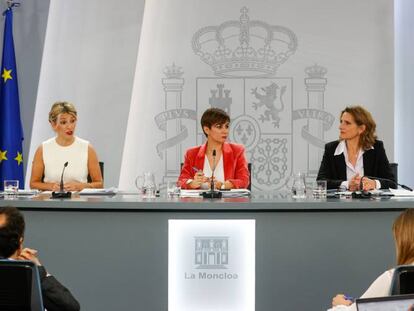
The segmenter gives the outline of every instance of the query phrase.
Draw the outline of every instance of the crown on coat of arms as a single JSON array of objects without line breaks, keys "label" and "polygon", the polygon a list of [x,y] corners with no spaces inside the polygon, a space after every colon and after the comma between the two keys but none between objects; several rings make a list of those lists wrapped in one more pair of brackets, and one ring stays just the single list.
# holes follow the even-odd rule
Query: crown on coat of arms
[{"label": "crown on coat of arms", "polygon": [[297,39],[295,34],[289,29],[285,27],[268,24],[262,21],[254,20],[250,21],[247,7],[241,8],[241,16],[239,21],[227,21],[217,26],[213,26],[203,27],[194,34],[192,40],[192,46],[194,51],[201,59],[204,62],[211,66],[215,74],[219,76],[228,77],[244,75],[245,76],[265,76],[274,75],[280,65],[287,61],[290,56],[297,50]]},{"label": "crown on coat of arms", "polygon": [[309,78],[324,78],[327,72],[327,69],[324,67],[317,65],[319,64],[313,64],[315,65],[306,68],[305,71]]}]

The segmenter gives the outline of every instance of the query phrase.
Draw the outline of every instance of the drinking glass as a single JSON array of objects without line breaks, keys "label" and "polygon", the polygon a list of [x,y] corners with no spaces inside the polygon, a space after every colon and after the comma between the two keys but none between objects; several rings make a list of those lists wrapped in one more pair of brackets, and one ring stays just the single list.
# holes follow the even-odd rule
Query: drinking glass
[{"label": "drinking glass", "polygon": [[327,184],[326,180],[318,180],[314,182],[313,187],[313,198],[316,199],[326,199],[327,195]]},{"label": "drinking glass", "polygon": [[19,187],[19,180],[4,180],[4,194],[7,196],[12,197],[17,196],[18,191]]},{"label": "drinking glass", "polygon": [[150,172],[146,172],[136,177],[135,184],[138,190],[142,197],[143,198],[155,198],[156,196],[156,186],[154,174]]},{"label": "drinking glass", "polygon": [[173,198],[181,196],[180,195],[181,189],[179,185],[176,181],[168,181],[167,184],[167,195],[169,198]]}]

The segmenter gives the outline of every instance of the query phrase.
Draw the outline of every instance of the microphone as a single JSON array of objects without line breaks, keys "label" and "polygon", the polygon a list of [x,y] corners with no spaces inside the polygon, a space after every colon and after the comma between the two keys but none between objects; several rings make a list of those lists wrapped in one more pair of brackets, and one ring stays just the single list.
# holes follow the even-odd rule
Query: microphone
[{"label": "microphone", "polygon": [[63,180],[64,172],[67,166],[68,166],[68,162],[65,162],[64,165],[61,176],[60,187],[60,192],[64,192],[64,185]]},{"label": "microphone", "polygon": [[214,148],[212,151],[213,162],[212,173],[210,183],[210,191],[203,192],[202,194],[203,198],[220,198],[222,197],[222,193],[219,191],[215,191],[214,186],[215,188],[214,179],[214,173],[216,166],[216,151]]},{"label": "microphone", "polygon": [[211,185],[210,189],[213,193],[214,191],[214,173],[216,166],[216,151],[214,148],[212,152],[213,161],[213,165],[211,179],[210,184],[211,182],[210,187]]},{"label": "microphone", "polygon": [[63,178],[65,170],[68,165],[68,162],[65,162],[63,168],[61,176],[60,184],[60,188],[59,192],[52,192],[52,196],[51,198],[55,199],[70,198],[71,196],[71,192],[65,192],[64,189],[64,185]]}]

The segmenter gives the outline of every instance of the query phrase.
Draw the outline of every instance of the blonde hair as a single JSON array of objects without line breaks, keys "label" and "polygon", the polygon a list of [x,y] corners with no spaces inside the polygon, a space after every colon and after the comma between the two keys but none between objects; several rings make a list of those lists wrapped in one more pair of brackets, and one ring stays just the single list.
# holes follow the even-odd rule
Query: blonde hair
[{"label": "blonde hair", "polygon": [[360,136],[360,146],[363,150],[367,150],[371,148],[374,144],[377,138],[376,133],[376,124],[370,112],[361,106],[348,106],[341,112],[340,117],[346,112],[352,115],[355,121],[358,126],[365,125],[365,130]]},{"label": "blonde hair", "polygon": [[77,118],[77,113],[76,109],[73,104],[72,104],[68,102],[57,102],[53,104],[49,113],[49,122],[51,122],[55,123],[57,119],[59,114],[66,113],[70,114]]},{"label": "blonde hair", "polygon": [[397,260],[397,265],[403,265],[410,264],[414,263],[414,209],[407,209],[402,213],[398,216],[393,225],[393,232],[395,240]]}]

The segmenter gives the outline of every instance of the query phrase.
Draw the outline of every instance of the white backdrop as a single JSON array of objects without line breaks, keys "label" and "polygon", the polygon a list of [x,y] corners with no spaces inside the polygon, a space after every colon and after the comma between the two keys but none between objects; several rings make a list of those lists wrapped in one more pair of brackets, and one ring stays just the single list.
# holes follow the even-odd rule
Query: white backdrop
[{"label": "white backdrop", "polygon": [[202,143],[199,125],[199,117],[207,107],[217,106],[229,108],[232,119],[231,140],[246,144],[248,158],[253,164],[253,188],[263,190],[280,189],[293,171],[307,172],[308,176],[314,177],[319,166],[324,142],[337,139],[338,113],[347,105],[362,104],[372,112],[378,124],[379,139],[384,140],[389,158],[393,161],[393,87],[393,2],[386,0],[347,1],[333,0],[318,0],[238,1],[153,0],[146,3],[119,184],[121,189],[132,189],[135,176],[145,171],[155,171],[159,183],[177,178],[184,151],[190,146]]},{"label": "white backdrop", "polygon": [[118,183],[127,117],[129,108],[144,5],[144,0],[111,1],[93,0],[84,1],[78,0],[65,1],[51,0],[50,7],[34,118],[26,185],[30,177],[31,163],[35,150],[42,141],[54,135],[48,123],[48,113],[52,104],[59,100],[66,100],[74,103],[78,110],[79,117],[77,135],[90,141],[98,152],[99,159],[105,162],[105,184],[110,187]]},{"label": "white backdrop", "polygon": [[414,186],[414,177],[413,173],[414,167],[414,145],[412,142],[413,138],[414,126],[413,118],[414,112],[414,90],[413,86],[414,76],[414,20],[412,17],[414,13],[414,1],[397,0],[395,3],[395,156],[396,160],[399,164],[399,179],[400,183]]}]

